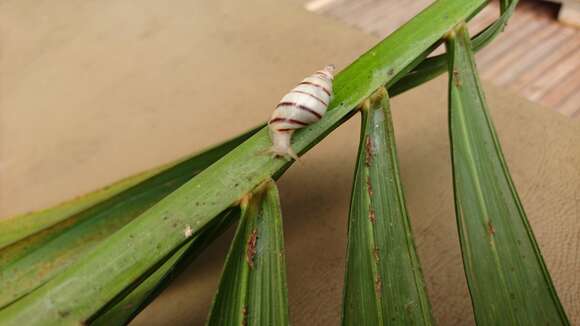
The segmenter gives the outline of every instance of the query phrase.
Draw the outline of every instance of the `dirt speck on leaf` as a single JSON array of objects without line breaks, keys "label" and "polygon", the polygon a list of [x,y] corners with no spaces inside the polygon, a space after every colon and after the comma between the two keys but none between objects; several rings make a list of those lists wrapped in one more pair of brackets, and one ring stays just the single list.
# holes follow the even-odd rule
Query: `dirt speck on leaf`
[{"label": "dirt speck on leaf", "polygon": [[242,325],[245,326],[246,326],[248,321],[247,322],[248,312],[247,305],[245,305],[242,309]]},{"label": "dirt speck on leaf", "polygon": [[453,77],[456,87],[458,87],[458,88],[462,86],[462,84],[459,71],[455,69],[453,71]]},{"label": "dirt speck on leaf", "polygon": [[374,224],[376,223],[376,215],[374,210],[372,209],[370,209],[368,215],[369,215],[369,219],[373,225]]},{"label": "dirt speck on leaf", "polygon": [[373,249],[373,256],[376,262],[379,262],[380,258],[380,252],[378,247],[376,245]]},{"label": "dirt speck on leaf", "polygon": [[250,269],[253,269],[254,265],[254,257],[256,253],[257,234],[257,230],[255,228],[251,233],[247,243],[247,246],[246,259]]},{"label": "dirt speck on leaf", "polygon": [[376,294],[380,294],[380,293],[382,289],[382,281],[380,275],[377,274],[376,276],[375,283],[375,291],[378,293]]},{"label": "dirt speck on leaf", "polygon": [[487,229],[489,236],[494,236],[495,234],[495,229],[490,219],[487,224]]},{"label": "dirt speck on leaf", "polygon": [[370,166],[372,159],[373,154],[372,141],[369,135],[366,136],[365,145],[365,164],[366,166]]},{"label": "dirt speck on leaf", "polygon": [[70,312],[65,310],[59,310],[57,311],[59,316],[62,318],[64,318],[70,314]]},{"label": "dirt speck on leaf", "polygon": [[186,226],[183,232],[184,232],[185,237],[188,238],[192,236],[193,234],[193,230],[190,225],[186,225]]}]

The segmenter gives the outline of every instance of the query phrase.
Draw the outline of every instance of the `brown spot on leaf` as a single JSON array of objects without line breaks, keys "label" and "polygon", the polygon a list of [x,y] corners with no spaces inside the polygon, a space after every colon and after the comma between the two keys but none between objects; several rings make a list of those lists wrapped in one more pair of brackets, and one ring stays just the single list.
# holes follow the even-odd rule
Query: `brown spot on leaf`
[{"label": "brown spot on leaf", "polygon": [[374,210],[372,209],[370,209],[368,215],[369,215],[369,219],[373,225],[374,224],[376,223],[376,215]]},{"label": "brown spot on leaf", "polygon": [[381,294],[380,293],[382,289],[382,282],[381,278],[379,274],[376,275],[375,284],[375,292],[376,290],[377,294]]},{"label": "brown spot on leaf", "polygon": [[376,245],[373,249],[373,256],[376,262],[379,262],[380,258],[380,252],[378,247]]},{"label": "brown spot on leaf", "polygon": [[70,312],[65,310],[58,310],[57,312],[60,317],[63,318],[64,318],[70,314]]},{"label": "brown spot on leaf", "polygon": [[454,69],[453,72],[453,77],[456,87],[461,87],[462,83],[461,82],[460,74],[458,70]]},{"label": "brown spot on leaf", "polygon": [[372,143],[370,136],[367,135],[365,141],[365,165],[369,167],[372,161],[373,152]]},{"label": "brown spot on leaf", "polygon": [[367,190],[369,197],[372,197],[373,193],[372,185],[371,183],[370,176],[367,176],[366,185],[367,183]]},{"label": "brown spot on leaf", "polygon": [[247,243],[247,246],[246,259],[250,269],[253,269],[254,265],[254,257],[256,253],[257,234],[257,230],[255,228],[251,233]]},{"label": "brown spot on leaf", "polygon": [[390,68],[387,73],[389,75],[387,76],[392,76],[394,73],[394,68]]},{"label": "brown spot on leaf", "polygon": [[242,309],[242,324],[243,326],[247,325],[248,310],[247,305],[243,305],[245,306]]},{"label": "brown spot on leaf", "polygon": [[495,235],[495,229],[490,219],[487,224],[487,229],[489,236],[491,236]]}]

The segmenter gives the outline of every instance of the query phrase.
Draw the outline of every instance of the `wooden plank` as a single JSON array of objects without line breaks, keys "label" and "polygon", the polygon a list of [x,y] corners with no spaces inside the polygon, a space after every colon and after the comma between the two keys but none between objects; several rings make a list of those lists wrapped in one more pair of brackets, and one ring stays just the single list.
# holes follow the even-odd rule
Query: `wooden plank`
[{"label": "wooden plank", "polygon": [[[541,99],[541,103],[542,103],[550,107],[557,107],[558,105],[562,105],[576,92],[580,92],[580,64],[576,69],[565,78],[559,82],[557,86],[549,90]],[[580,46],[575,50],[580,52]],[[580,106],[580,102],[576,102],[577,106]]]},{"label": "wooden plank", "polygon": [[485,47],[477,56],[477,62],[482,66],[488,65],[496,59],[512,49],[514,44],[521,44],[522,40],[544,28],[544,27],[548,25],[548,21],[540,18],[532,13],[524,13],[519,15],[515,15],[512,19],[513,20],[512,24],[507,27],[506,33],[510,33],[509,35],[505,34],[501,35],[494,41],[493,46]]},{"label": "wooden plank", "polygon": [[526,70],[533,66],[551,53],[559,52],[559,48],[571,40],[576,32],[573,28],[567,28],[563,29],[556,24],[552,24],[554,32],[550,34],[550,36],[540,41],[542,45],[532,51],[528,48],[521,48],[524,50],[523,55],[517,58],[516,62],[503,71],[498,73],[494,78],[495,82],[500,85],[506,85],[515,79]]},{"label": "wooden plank", "polygon": [[536,79],[534,83],[522,90],[522,94],[527,98],[537,102],[545,93],[557,84],[577,67],[580,63],[580,51],[576,51],[563,60],[556,66],[555,66],[537,79]]},{"label": "wooden plank", "polygon": [[482,77],[496,80],[497,76],[515,64],[519,62],[520,58],[528,52],[535,45],[546,42],[560,34],[559,32],[558,26],[545,22],[545,27],[533,33],[528,34],[527,36],[520,41],[518,47],[513,47],[513,42],[511,47],[504,53],[500,56],[496,57],[489,61],[481,73]]},{"label": "wooden plank", "polygon": [[520,91],[548,70],[556,65],[566,57],[576,51],[580,51],[579,47],[580,45],[580,31],[572,37],[558,48],[553,50],[549,55],[545,57],[540,61],[533,64],[516,79],[510,86],[513,90]]},{"label": "wooden plank", "polygon": [[576,89],[575,93],[566,100],[562,105],[558,106],[558,111],[565,115],[575,118],[580,118],[580,89]]}]

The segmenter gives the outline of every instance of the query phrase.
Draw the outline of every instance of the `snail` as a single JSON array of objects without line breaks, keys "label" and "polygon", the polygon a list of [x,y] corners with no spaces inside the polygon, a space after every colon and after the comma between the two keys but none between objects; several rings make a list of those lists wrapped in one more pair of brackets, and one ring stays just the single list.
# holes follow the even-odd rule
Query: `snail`
[{"label": "snail", "polygon": [[287,94],[284,96],[276,107],[268,123],[272,145],[269,152],[276,157],[290,157],[296,160],[298,157],[291,147],[291,138],[295,130],[303,128],[320,120],[326,112],[328,106],[333,96],[333,79],[334,65],[328,65],[324,69],[317,71],[303,80]]}]

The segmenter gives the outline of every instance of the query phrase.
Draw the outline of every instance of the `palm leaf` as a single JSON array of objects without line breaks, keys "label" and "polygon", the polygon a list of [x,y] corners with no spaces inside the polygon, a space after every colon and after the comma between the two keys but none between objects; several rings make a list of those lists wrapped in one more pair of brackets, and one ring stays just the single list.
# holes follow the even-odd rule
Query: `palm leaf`
[{"label": "palm leaf", "polygon": [[[0,311],[0,322],[7,324],[59,324],[83,322],[90,319],[119,295],[149,274],[161,261],[184,243],[183,230],[189,227],[195,234],[210,221],[257,186],[287,168],[290,162],[260,154],[272,145],[265,127],[249,139],[171,194],[99,245],[82,260],[21,300]],[[324,119],[295,133],[292,147],[299,153],[303,153],[313,146],[354,113],[356,106],[378,88],[387,83],[416,63],[416,58],[426,51],[454,26],[476,12],[483,4],[485,0],[439,0],[426,9],[362,56],[336,76],[334,86],[335,96]],[[48,300],[52,305],[44,304]]]},{"label": "palm leaf", "polygon": [[343,309],[343,325],[431,325],[433,320],[418,257],[414,246],[401,183],[399,175],[394,134],[387,94],[382,88],[362,109],[361,136],[352,195],[349,219],[347,260]]},{"label": "palm leaf", "polygon": [[262,186],[248,198],[242,199],[242,216],[234,239],[227,257],[220,284],[209,315],[207,325],[288,325],[287,285],[284,252],[282,220],[278,192],[274,182],[270,181]]},{"label": "palm leaf", "polygon": [[[46,282],[83,256],[97,244],[112,234],[224,155],[252,135],[258,129],[254,129],[246,133],[213,148],[127,179],[63,205],[36,213],[12,218],[5,224],[17,227],[23,221],[27,224],[44,225],[44,218],[48,216],[60,216],[60,224],[48,228],[24,238],[0,250],[0,308],[13,302]],[[72,206],[79,212],[70,216]],[[92,207],[84,208],[86,203],[92,203]],[[30,216],[35,216],[31,221]]]},{"label": "palm leaf", "polygon": [[103,309],[106,311],[95,320],[91,322],[91,325],[125,325],[130,321],[162,292],[190,263],[196,259],[199,254],[232,224],[238,219],[239,211],[237,208],[228,210],[211,222],[173,255],[158,269],[120,301],[116,303],[109,309]]},{"label": "palm leaf", "polygon": [[479,325],[569,325],[568,321],[557,295],[511,178],[495,132],[476,70],[471,43],[465,25],[461,25],[449,37],[447,46],[450,57],[449,73],[450,79],[449,114],[456,213],[465,271],[473,304],[476,320]]}]

